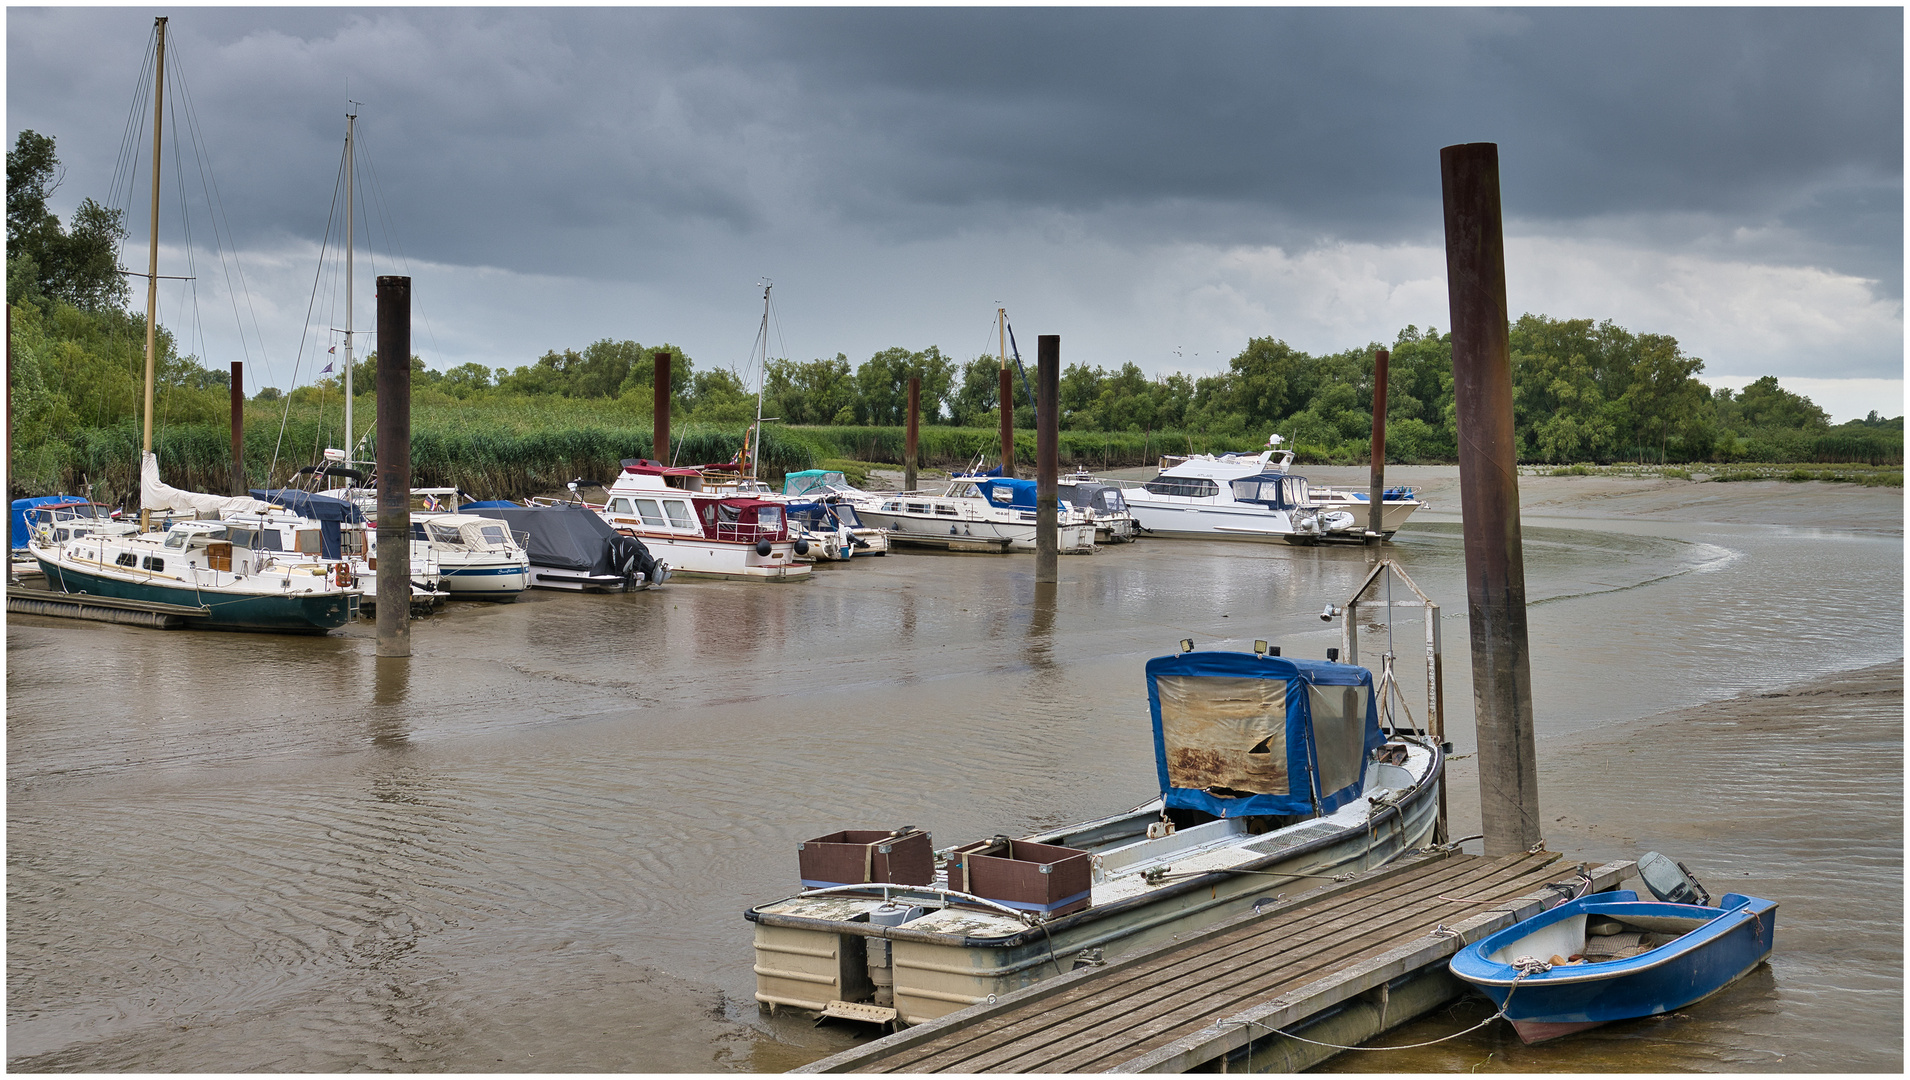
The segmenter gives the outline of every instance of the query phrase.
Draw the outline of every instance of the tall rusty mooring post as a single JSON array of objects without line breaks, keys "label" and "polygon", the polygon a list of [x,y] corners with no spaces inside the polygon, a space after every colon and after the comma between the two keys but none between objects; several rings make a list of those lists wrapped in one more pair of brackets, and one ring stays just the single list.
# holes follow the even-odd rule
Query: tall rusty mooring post
[{"label": "tall rusty mooring post", "polygon": [[1002,447],[1002,476],[1013,479],[1016,475],[1014,459],[1014,375],[1007,367],[1003,366],[999,372],[1000,432]]},{"label": "tall rusty mooring post", "polygon": [[232,473],[231,480],[231,495],[244,496],[248,493],[243,466],[243,436],[244,418],[243,363],[235,360],[231,363],[230,378],[230,425]]},{"label": "tall rusty mooring post", "polygon": [[1453,351],[1454,381],[1484,847],[1488,857],[1528,850],[1541,840],[1513,411],[1497,144],[1479,143],[1443,147],[1441,162]]},{"label": "tall rusty mooring post", "polygon": [[1376,352],[1372,395],[1373,405],[1369,515],[1366,543],[1379,544],[1383,539],[1383,510],[1386,410],[1389,352],[1383,349]]},{"label": "tall rusty mooring post", "polygon": [[918,484],[919,448],[920,376],[910,376],[907,391],[904,459],[904,490],[915,491]]},{"label": "tall rusty mooring post", "polygon": [[1058,582],[1058,397],[1060,335],[1039,335],[1038,340],[1038,365],[1036,413],[1037,452],[1036,475],[1037,539],[1035,580],[1037,584]]},{"label": "tall rusty mooring post", "polygon": [[411,483],[410,407],[411,357],[410,339],[411,279],[407,276],[381,276],[377,278],[377,360],[375,381],[377,393],[377,564],[376,656],[381,657],[407,657],[411,656],[408,622],[411,596],[409,495]]},{"label": "tall rusty mooring post", "polygon": [[654,352],[653,391],[653,456],[660,464],[672,465],[670,450],[670,424],[672,357],[670,351],[661,350]]}]

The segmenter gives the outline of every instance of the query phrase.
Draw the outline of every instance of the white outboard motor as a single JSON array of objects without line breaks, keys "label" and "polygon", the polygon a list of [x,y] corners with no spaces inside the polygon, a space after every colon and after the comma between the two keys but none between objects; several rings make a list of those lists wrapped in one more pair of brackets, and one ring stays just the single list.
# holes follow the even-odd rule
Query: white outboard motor
[{"label": "white outboard motor", "polygon": [[[874,1004],[885,1008],[894,1006],[893,993],[892,944],[888,939],[871,937],[866,939],[867,965],[870,977],[875,986]],[[869,920],[872,925],[897,926],[921,916],[924,912],[922,908],[887,902],[870,912]]]}]

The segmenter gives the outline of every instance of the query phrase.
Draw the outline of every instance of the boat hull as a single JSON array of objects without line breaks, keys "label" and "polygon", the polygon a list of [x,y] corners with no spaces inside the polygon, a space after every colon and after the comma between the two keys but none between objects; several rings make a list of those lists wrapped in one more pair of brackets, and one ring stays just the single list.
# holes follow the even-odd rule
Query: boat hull
[{"label": "boat hull", "polygon": [[186,626],[201,629],[321,634],[348,624],[357,614],[358,592],[329,590],[300,593],[233,594],[147,581],[134,581],[62,566],[42,556],[37,559],[50,587],[67,593],[207,608],[207,616],[188,618]]},{"label": "boat hull", "polygon": [[441,587],[451,599],[483,600],[509,602],[516,599],[530,584],[529,563],[495,567],[441,565]]},{"label": "boat hull", "polygon": [[1272,542],[1282,542],[1295,535],[1288,512],[1245,505],[1199,505],[1151,504],[1135,500],[1130,492],[1128,500],[1129,510],[1142,531],[1151,536]]},{"label": "boat hull", "polygon": [[[887,530],[892,542],[931,541],[937,543],[966,540],[1005,545],[1009,551],[1034,551],[1037,545],[1035,525],[1031,523],[1001,522],[982,519],[965,519],[874,510],[858,507],[858,515],[871,524]],[[1057,534],[1058,550],[1062,552],[1088,551],[1094,547],[1095,531],[1091,524],[1058,525]]]},{"label": "boat hull", "polygon": [[[1501,1010],[1525,1043],[1537,1043],[1612,1022],[1657,1015],[1683,1008],[1713,995],[1769,958],[1774,943],[1776,902],[1748,897],[1726,896],[1723,910],[1689,905],[1637,901],[1629,890],[1576,899],[1497,933],[1459,952],[1450,963],[1453,974],[1486,994]],[[1593,964],[1562,965],[1521,977],[1508,961],[1535,950],[1553,955],[1574,940],[1582,944],[1587,917],[1613,918],[1623,923],[1635,918],[1692,918],[1700,912],[1708,917],[1703,925],[1659,947],[1630,958]]]},{"label": "boat hull", "polygon": [[[633,531],[658,560],[668,564],[673,578],[692,579],[782,582],[808,579],[814,564],[798,561],[792,541],[774,541],[768,556],[758,554],[753,543],[717,541],[646,531]],[[629,528],[619,520],[618,527]]]}]

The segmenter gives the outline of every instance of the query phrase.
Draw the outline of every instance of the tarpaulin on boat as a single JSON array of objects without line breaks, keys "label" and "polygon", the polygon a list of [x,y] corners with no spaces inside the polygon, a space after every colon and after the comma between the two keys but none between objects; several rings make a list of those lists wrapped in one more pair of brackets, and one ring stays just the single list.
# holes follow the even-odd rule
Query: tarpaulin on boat
[{"label": "tarpaulin on boat", "polygon": [[30,509],[43,506],[64,504],[77,505],[85,504],[86,500],[69,495],[20,498],[11,502],[10,535],[11,548],[17,552],[26,549],[29,536],[29,527],[25,517]]},{"label": "tarpaulin on boat", "polygon": [[1191,652],[1149,660],[1146,669],[1159,779],[1166,806],[1201,810],[1221,817],[1329,813],[1360,795],[1368,753],[1383,744],[1369,670],[1352,665],[1230,652]]},{"label": "tarpaulin on boat", "polygon": [[363,524],[364,517],[355,504],[337,497],[290,488],[275,489],[251,489],[252,498],[281,506],[305,518],[318,522],[320,535],[320,558],[339,559],[342,555],[342,524]]},{"label": "tarpaulin on boat", "polygon": [[512,529],[527,535],[525,548],[533,565],[604,575],[618,575],[626,572],[613,564],[622,541],[634,543],[639,551],[643,550],[639,542],[622,536],[596,513],[584,507],[559,505],[532,507],[484,504],[469,504],[481,508],[484,517],[505,521]]},{"label": "tarpaulin on boat", "polygon": [[1010,506],[1031,511],[1036,509],[1036,482],[1032,480],[997,477],[977,480],[976,486],[984,497],[992,504]]}]

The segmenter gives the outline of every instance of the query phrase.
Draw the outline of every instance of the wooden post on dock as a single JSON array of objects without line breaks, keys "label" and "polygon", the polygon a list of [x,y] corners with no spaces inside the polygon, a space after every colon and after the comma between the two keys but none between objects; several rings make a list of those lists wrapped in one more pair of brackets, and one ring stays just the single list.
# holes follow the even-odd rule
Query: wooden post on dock
[{"label": "wooden post on dock", "polygon": [[230,423],[232,472],[230,495],[245,496],[248,492],[243,465],[243,432],[244,418],[243,363],[236,360],[231,363],[230,380]]},{"label": "wooden post on dock", "polygon": [[1382,543],[1386,410],[1389,352],[1383,349],[1376,351],[1372,397],[1373,405],[1371,458],[1371,479],[1369,501],[1369,520],[1366,542],[1370,544]]},{"label": "wooden post on dock", "polygon": [[1058,423],[1059,335],[1040,335],[1038,339],[1038,369],[1036,411],[1037,454],[1036,473],[1037,537],[1035,579],[1037,583],[1058,583]]},{"label": "wooden post on dock", "polygon": [[660,350],[654,353],[653,390],[653,458],[663,465],[672,465],[670,447],[671,366],[672,358],[670,351]]},{"label": "wooden post on dock", "polygon": [[920,376],[911,376],[908,383],[904,457],[904,490],[915,491],[918,485],[918,461],[920,394]]},{"label": "wooden post on dock", "polygon": [[378,561],[377,570],[376,655],[380,657],[410,657],[409,624],[411,598],[409,492],[411,484],[410,409],[411,356],[410,309],[411,279],[407,276],[381,276],[377,278],[377,517],[376,530]]},{"label": "wooden post on dock", "polygon": [[1483,834],[1486,856],[1497,856],[1527,850],[1541,840],[1514,425],[1497,144],[1479,143],[1444,147],[1441,153],[1464,545],[1467,576]]}]

